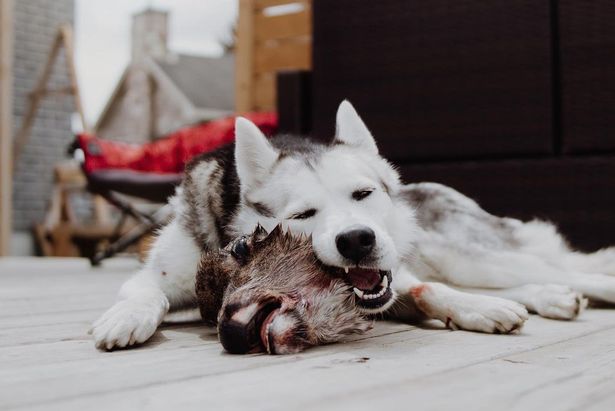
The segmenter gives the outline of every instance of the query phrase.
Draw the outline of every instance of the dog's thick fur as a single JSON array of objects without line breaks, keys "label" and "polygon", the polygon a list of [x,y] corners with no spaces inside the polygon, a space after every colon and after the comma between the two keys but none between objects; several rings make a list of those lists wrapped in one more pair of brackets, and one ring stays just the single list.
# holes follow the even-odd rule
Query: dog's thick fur
[{"label": "dog's thick fur", "polygon": [[144,342],[153,334],[170,308],[180,308],[195,305],[195,273],[202,251],[221,247],[236,235],[250,233],[259,222],[269,231],[279,223],[292,231],[312,234],[314,251],[325,265],[345,268],[354,264],[340,254],[336,245],[337,235],[350,227],[367,227],[374,233],[376,244],[365,264],[371,269],[392,271],[393,287],[397,297],[373,312],[384,311],[401,319],[417,313],[443,321],[450,328],[489,332],[509,332],[519,328],[528,317],[526,309],[550,318],[574,319],[585,306],[583,295],[615,304],[615,251],[610,248],[590,255],[573,252],[551,224],[538,221],[526,222],[490,215],[470,199],[450,188],[432,183],[403,185],[393,167],[379,155],[374,139],[349,102],[343,102],[338,109],[336,136],[330,144],[315,143],[305,139],[282,137],[268,141],[253,123],[241,118],[236,119],[236,145],[197,157],[187,168],[184,182],[173,199],[174,217],[161,231],[143,268],[122,286],[118,302],[94,323],[92,330],[97,347],[109,349]]},{"label": "dog's thick fur", "polygon": [[196,296],[202,318],[209,323],[217,325],[221,343],[227,351],[239,354],[261,352],[273,354],[287,354],[299,352],[311,346],[337,342],[349,334],[362,333],[371,328],[371,323],[354,301],[354,294],[337,270],[332,270],[318,261],[308,236],[293,236],[278,226],[269,234],[259,225],[251,236],[240,236],[222,249],[204,253],[196,277]]}]

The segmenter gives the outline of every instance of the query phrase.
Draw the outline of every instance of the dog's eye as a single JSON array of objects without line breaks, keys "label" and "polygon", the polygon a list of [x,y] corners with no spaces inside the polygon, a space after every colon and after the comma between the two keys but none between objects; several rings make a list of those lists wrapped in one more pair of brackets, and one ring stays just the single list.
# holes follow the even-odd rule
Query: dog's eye
[{"label": "dog's eye", "polygon": [[357,201],[360,201],[371,195],[374,190],[370,189],[363,189],[361,190],[357,190],[352,193],[352,198]]},{"label": "dog's eye", "polygon": [[235,242],[232,247],[231,252],[232,256],[236,259],[240,261],[245,261],[249,255],[249,248],[246,237],[243,236]]},{"label": "dog's eye", "polygon": [[312,217],[317,213],[317,209],[309,209],[299,213],[295,214],[290,217],[290,219],[301,220],[307,219]]}]

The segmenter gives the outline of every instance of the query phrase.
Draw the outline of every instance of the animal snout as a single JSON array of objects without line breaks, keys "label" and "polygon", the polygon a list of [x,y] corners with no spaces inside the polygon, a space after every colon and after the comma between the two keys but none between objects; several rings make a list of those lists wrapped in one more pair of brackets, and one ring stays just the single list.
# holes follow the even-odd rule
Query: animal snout
[{"label": "animal snout", "polygon": [[280,303],[274,300],[270,300],[262,303],[255,303],[245,306],[241,306],[237,304],[229,304],[224,309],[224,314],[220,320],[218,327],[219,339],[223,346],[229,353],[236,354],[243,354],[262,351],[264,350],[264,344],[261,339],[262,331],[262,327],[270,315],[280,307]]},{"label": "animal snout", "polygon": [[364,258],[370,254],[374,248],[376,241],[376,237],[374,232],[371,228],[364,226],[354,226],[336,235],[336,247],[341,255],[351,261],[357,264]]}]

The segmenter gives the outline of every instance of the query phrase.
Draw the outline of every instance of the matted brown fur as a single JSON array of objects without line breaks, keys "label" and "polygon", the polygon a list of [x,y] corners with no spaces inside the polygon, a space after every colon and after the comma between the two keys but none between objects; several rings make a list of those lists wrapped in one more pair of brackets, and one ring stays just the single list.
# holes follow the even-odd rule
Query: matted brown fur
[{"label": "matted brown fur", "polygon": [[[309,346],[334,342],[351,333],[362,332],[370,328],[371,324],[356,306],[351,287],[332,270],[328,270],[317,258],[311,246],[311,239],[304,236],[294,236],[277,227],[269,234],[259,226],[252,235],[234,240],[222,250],[206,253],[201,260],[196,278],[196,290],[198,303],[203,319],[212,324],[218,324],[220,332],[222,326],[232,322],[234,327],[261,327],[261,323],[253,321],[254,313],[245,324],[236,321],[239,311],[253,306],[261,310],[274,303],[275,308],[271,328],[245,331],[252,336],[266,336],[265,340],[252,341],[251,351],[267,351],[271,353],[286,353],[299,351]],[[240,240],[248,247],[245,257],[232,252]]]}]

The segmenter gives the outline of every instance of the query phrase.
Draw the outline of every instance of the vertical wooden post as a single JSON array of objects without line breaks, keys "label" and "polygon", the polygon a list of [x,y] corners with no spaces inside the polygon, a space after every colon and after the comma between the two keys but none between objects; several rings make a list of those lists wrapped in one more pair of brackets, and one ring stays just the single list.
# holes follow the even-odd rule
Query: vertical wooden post
[{"label": "vertical wooden post", "polygon": [[240,0],[239,5],[239,15],[237,29],[237,33],[235,54],[235,111],[241,113],[252,109],[253,93],[253,87],[254,43],[255,39],[254,30],[255,4],[255,0]]},{"label": "vertical wooden post", "polygon": [[12,228],[12,163],[11,159],[12,151],[12,83],[13,35],[12,0],[0,0],[0,256],[5,256],[9,254],[9,247]]},{"label": "vertical wooden post", "polygon": [[83,108],[80,90],[77,79],[74,56],[74,50],[73,31],[71,26],[65,24],[60,27],[60,33],[63,40],[65,55],[65,62],[72,91],[74,101],[75,109],[79,115],[82,123],[83,132],[88,132],[89,130],[85,115]]}]

